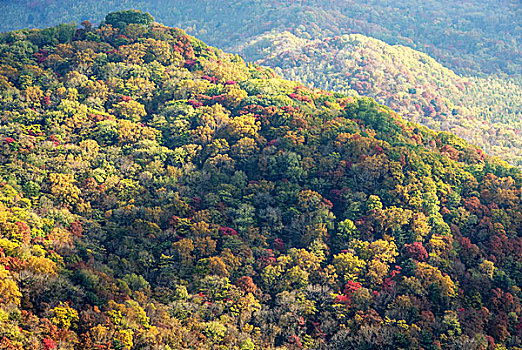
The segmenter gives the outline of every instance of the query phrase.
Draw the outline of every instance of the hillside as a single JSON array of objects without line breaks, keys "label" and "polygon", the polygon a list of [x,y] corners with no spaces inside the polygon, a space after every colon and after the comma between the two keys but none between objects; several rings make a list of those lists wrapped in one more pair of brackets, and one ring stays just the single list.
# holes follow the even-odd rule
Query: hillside
[{"label": "hillside", "polygon": [[474,144],[482,145],[485,151],[499,156],[517,166],[522,166],[522,123],[522,79],[496,76],[480,77],[465,77],[458,75],[425,54],[403,46],[387,44],[381,41],[357,34],[312,40],[297,37],[289,32],[262,35],[239,47],[239,51],[259,64],[272,67],[286,78],[301,81],[306,85],[353,95],[369,96],[397,111],[406,118],[437,130],[450,131]]},{"label": "hillside", "polygon": [[518,167],[522,166],[521,118],[522,56],[522,8],[518,0],[487,1],[419,0],[398,3],[387,0],[356,1],[318,0],[283,2],[270,0],[210,2],[206,0],[184,1],[159,0],[151,2],[142,0],[110,1],[75,0],[17,1],[7,0],[0,3],[0,11],[6,14],[0,25],[1,30],[56,24],[63,22],[90,20],[99,23],[109,11],[132,8],[149,11],[163,23],[186,29],[191,34],[231,52],[239,53],[247,60],[270,66],[285,77],[312,86],[344,93],[369,96],[397,111],[409,120],[421,123],[437,130],[449,131]]},{"label": "hillside", "polygon": [[156,23],[150,15],[132,11],[109,14],[101,27],[65,25],[39,30],[21,30],[0,35],[0,347],[8,349],[358,349],[519,349],[522,345],[521,303],[522,269],[522,177],[519,170],[446,132],[436,132],[402,119],[397,113],[367,97],[349,97],[285,80],[273,72],[211,47],[179,30]]},{"label": "hillside", "polygon": [[357,33],[383,40],[389,44],[402,44],[428,54],[446,66],[460,73],[476,74],[480,72],[488,74],[501,73],[521,75],[522,69],[522,7],[519,0],[412,0],[399,2],[390,0],[352,1],[336,0],[311,0],[289,1],[266,0],[246,1],[227,0],[218,2],[206,0],[157,0],[153,1],[137,0],[114,1],[74,0],[47,0],[43,1],[27,0],[5,0],[0,3],[0,10],[4,15],[0,27],[1,31],[55,25],[65,22],[89,20],[98,23],[102,20],[107,12],[135,8],[152,13],[160,22],[185,29],[212,44],[228,49],[267,32],[289,30],[298,37],[305,32],[309,39]]}]

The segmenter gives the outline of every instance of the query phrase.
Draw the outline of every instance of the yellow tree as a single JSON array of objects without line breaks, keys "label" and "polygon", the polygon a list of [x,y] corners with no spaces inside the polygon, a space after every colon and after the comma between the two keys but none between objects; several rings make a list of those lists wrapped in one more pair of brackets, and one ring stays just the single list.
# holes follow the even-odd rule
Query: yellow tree
[{"label": "yellow tree", "polygon": [[247,137],[255,139],[258,135],[258,131],[260,130],[260,122],[256,121],[254,115],[249,113],[249,114],[240,115],[230,120],[229,125],[229,131],[232,136],[238,139],[242,138]]},{"label": "yellow tree", "polygon": [[443,275],[439,269],[428,264],[423,262],[417,262],[416,275],[422,282],[423,286],[427,291],[432,284],[433,284],[439,287],[442,295],[448,297],[452,297],[456,296],[455,285],[454,283],[448,275]]},{"label": "yellow tree", "polygon": [[51,310],[53,314],[51,321],[54,324],[59,328],[67,330],[75,326],[79,320],[78,312],[67,304],[60,301],[60,305]]},{"label": "yellow tree", "polygon": [[342,279],[344,283],[351,281],[356,281],[359,277],[360,272],[366,267],[366,261],[362,260],[357,256],[350,252],[345,252],[335,255],[333,258],[333,265],[337,273]]},{"label": "yellow tree", "polygon": [[133,100],[128,101],[122,101],[118,103],[114,104],[111,112],[117,116],[134,122],[138,122],[147,114],[143,105]]},{"label": "yellow tree", "polygon": [[5,304],[10,304],[10,303],[14,304],[18,306],[20,305],[20,300],[22,296],[21,291],[20,293],[17,283],[13,279],[9,272],[4,267],[0,267],[0,294],[1,302]]},{"label": "yellow tree", "polygon": [[51,192],[57,199],[60,204],[65,207],[69,208],[81,202],[80,196],[81,192],[78,188],[74,183],[74,176],[70,174],[51,173],[49,176],[49,180],[51,185]]},{"label": "yellow tree", "polygon": [[118,48],[118,53],[124,61],[125,63],[129,64],[133,64],[140,65],[144,63],[143,58],[146,53],[146,48],[144,44],[138,43],[130,45],[123,45]]}]

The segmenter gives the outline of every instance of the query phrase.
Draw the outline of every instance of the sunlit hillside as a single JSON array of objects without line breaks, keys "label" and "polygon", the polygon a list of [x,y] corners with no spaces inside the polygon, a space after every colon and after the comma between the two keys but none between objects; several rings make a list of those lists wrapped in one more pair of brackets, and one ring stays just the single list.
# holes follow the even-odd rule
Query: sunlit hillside
[{"label": "sunlit hillside", "polygon": [[273,70],[246,63],[240,56],[228,54],[176,29],[156,23],[151,15],[133,11],[109,13],[101,26],[65,24],[40,30],[21,30],[0,35],[0,347],[4,349],[165,349],[289,349],[471,349],[521,349],[522,223],[522,175],[519,170],[450,133],[438,132],[404,120],[398,113],[368,97],[350,97],[282,79]]},{"label": "sunlit hillside", "polygon": [[312,40],[297,37],[288,32],[262,35],[237,48],[243,54],[254,59],[256,63],[272,67],[286,78],[301,81],[307,85],[354,95],[369,96],[399,112],[408,119],[438,130],[450,131],[471,142],[481,146],[488,152],[500,156],[515,165],[522,165],[522,86],[522,78],[493,75],[486,77],[467,77],[456,74],[425,54],[400,45],[389,45],[381,41],[357,34]]}]

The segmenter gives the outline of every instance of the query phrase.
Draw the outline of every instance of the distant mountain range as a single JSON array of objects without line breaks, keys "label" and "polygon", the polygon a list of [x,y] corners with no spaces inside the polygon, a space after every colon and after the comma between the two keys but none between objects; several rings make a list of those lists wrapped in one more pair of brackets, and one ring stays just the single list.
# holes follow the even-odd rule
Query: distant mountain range
[{"label": "distant mountain range", "polygon": [[152,0],[99,1],[87,0],[3,0],[0,4],[0,10],[3,15],[0,30],[4,31],[32,27],[43,27],[67,22],[88,20],[99,23],[108,11],[112,11],[132,8],[150,12],[159,22],[182,28],[212,44],[227,49],[261,34],[274,30],[281,31],[288,30],[297,35],[306,31],[313,39],[346,34],[359,33],[380,39],[390,44],[402,44],[429,54],[443,64],[460,73],[497,73],[520,74],[522,70],[522,7],[519,0],[411,0],[407,1],[383,0],[356,1],[334,0],[293,0],[289,1],[267,0],[240,1],[236,0],[215,1],[203,0]]}]

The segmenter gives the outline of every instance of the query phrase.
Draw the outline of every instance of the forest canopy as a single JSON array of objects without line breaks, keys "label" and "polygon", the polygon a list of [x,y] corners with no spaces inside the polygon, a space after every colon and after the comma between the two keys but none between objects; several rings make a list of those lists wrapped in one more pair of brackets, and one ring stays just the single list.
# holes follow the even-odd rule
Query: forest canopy
[{"label": "forest canopy", "polygon": [[65,22],[89,20],[94,23],[100,23],[108,12],[132,8],[151,13],[160,22],[185,29],[190,34],[195,35],[209,43],[230,51],[249,40],[272,31],[280,32],[287,30],[300,37],[321,39],[338,35],[361,34],[382,40],[389,44],[401,44],[428,54],[457,73],[475,74],[480,73],[491,74],[500,73],[521,75],[522,69],[522,48],[521,27],[522,9],[519,0],[412,0],[406,1],[384,0],[351,1],[337,0],[313,0],[291,1],[262,0],[250,1],[223,0],[218,2],[210,0],[157,0],[153,1],[135,0],[81,0],[48,0],[44,1],[24,0],[3,0],[0,4],[0,11],[5,14],[0,26],[0,31],[58,25]]},{"label": "forest canopy", "polygon": [[369,96],[397,111],[406,119],[425,125],[432,129],[452,132],[472,143],[482,146],[485,151],[498,156],[518,167],[522,167],[522,123],[522,76],[509,76],[491,75],[486,77],[464,76],[457,74],[425,54],[401,45],[389,45],[384,42],[359,34],[355,34],[319,39],[304,39],[286,31],[258,36],[241,47],[241,51],[261,65],[272,67],[287,79],[298,80],[306,85],[339,92],[352,96]]},{"label": "forest canopy", "polygon": [[519,170],[450,133],[438,132],[405,120],[394,111],[367,97],[350,97],[282,79],[275,72],[214,48],[180,30],[153,22],[145,13],[112,13],[98,27],[85,20],[80,28],[71,25],[7,32],[0,36],[0,346],[6,349],[338,349],[520,349],[522,345],[521,295],[522,277],[522,177]]},{"label": "forest canopy", "polygon": [[[107,12],[121,10],[116,16],[144,16],[150,11],[161,23],[185,29],[190,34],[228,51],[240,54],[247,60],[270,66],[287,79],[302,81],[305,85],[352,95],[368,96],[400,113],[404,118],[438,130],[451,132],[518,167],[522,166],[521,112],[522,70],[522,7],[519,0],[441,0],[413,0],[398,2],[394,0],[349,1],[335,0],[314,0],[285,2],[270,0],[247,1],[169,0],[146,1],[140,0],[113,1],[75,0],[20,1],[7,0],[0,2],[0,11],[5,14],[0,30],[7,30],[57,25],[65,22],[89,20],[97,24],[103,21]],[[140,9],[145,12],[137,15],[128,12],[128,8]],[[145,23],[151,22],[151,17],[144,18]]]}]

